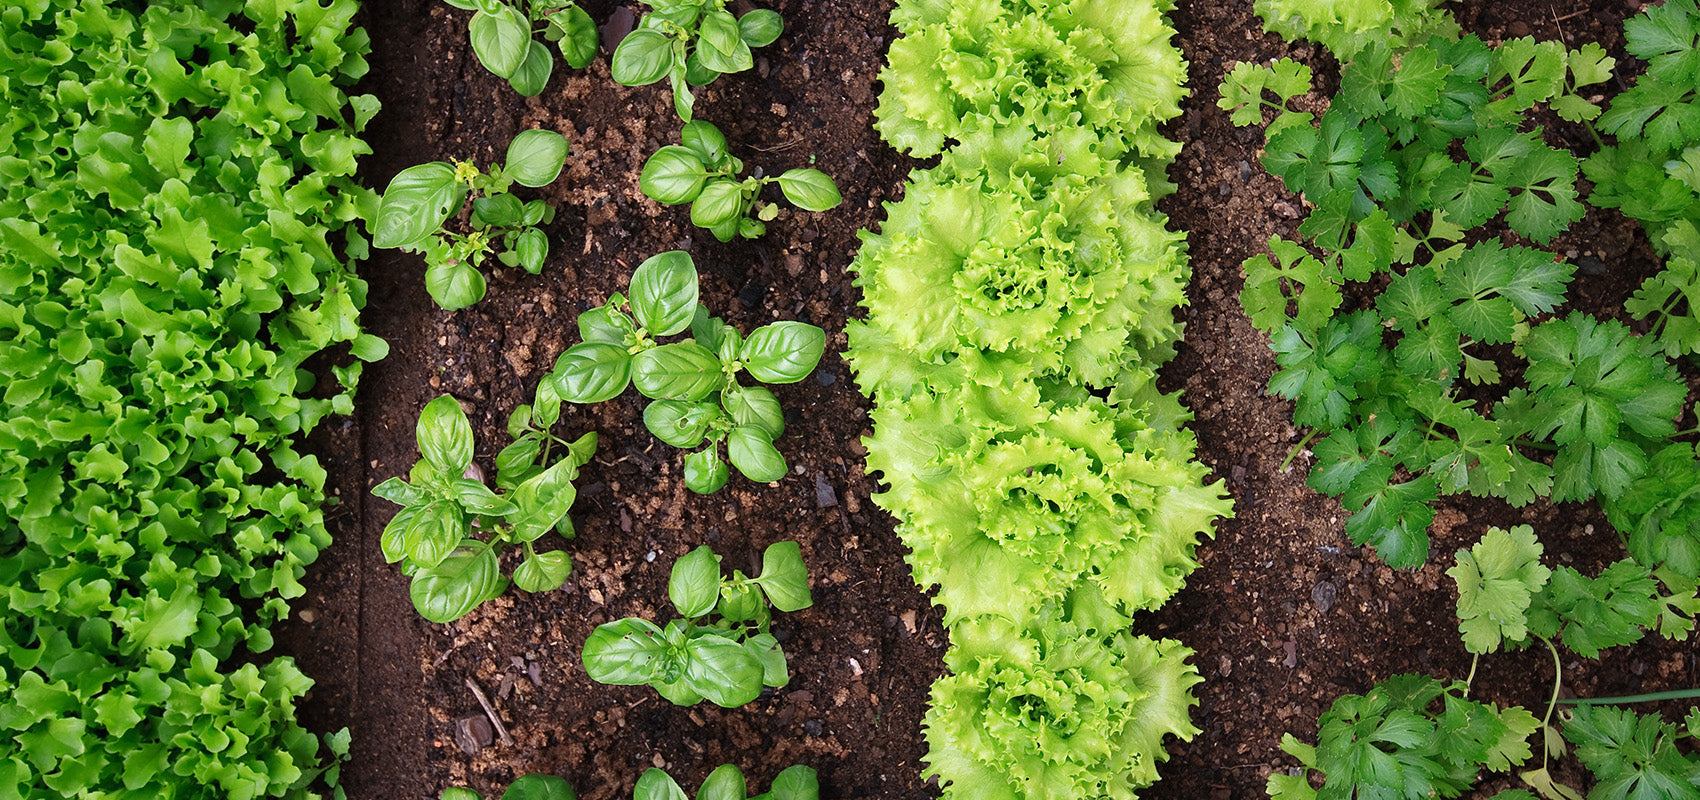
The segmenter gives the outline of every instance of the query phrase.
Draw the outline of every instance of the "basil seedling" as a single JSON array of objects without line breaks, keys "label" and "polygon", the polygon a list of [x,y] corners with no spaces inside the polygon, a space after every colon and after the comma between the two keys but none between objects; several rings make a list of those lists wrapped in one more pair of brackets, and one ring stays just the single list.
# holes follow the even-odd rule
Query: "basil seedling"
[{"label": "basil seedling", "polygon": [[723,243],[735,237],[756,238],[765,233],[765,223],[776,217],[778,206],[757,200],[760,190],[768,184],[777,183],[785,197],[798,208],[818,212],[837,207],[843,199],[833,180],[822,171],[810,168],[791,169],[776,177],[753,176],[739,179],[745,163],[729,154],[726,139],[714,125],[701,120],[686,123],[681,134],[682,145],[665,145],[649,157],[641,171],[639,185],[644,194],[666,205],[690,204],[691,223],[710,230]]},{"label": "basil seedling", "polygon": [[[469,162],[429,162],[398,172],[384,192],[373,228],[373,245],[425,254],[427,289],[434,301],[449,311],[472,306],[485,295],[486,281],[478,269],[494,246],[501,245],[496,257],[502,264],[538,274],[548,254],[548,239],[538,226],[552,222],[555,210],[542,199],[523,202],[507,192],[514,183],[533,188],[547,185],[557,179],[569,150],[567,138],[553,131],[532,129],[522,132],[509,143],[505,164],[485,173]],[[464,207],[469,195],[472,202],[468,233],[449,232],[443,226]]]},{"label": "basil seedling", "polygon": [[[500,800],[576,800],[576,795],[569,784],[563,779],[557,776],[542,774],[529,774],[516,779],[501,795]],[[443,790],[438,800],[483,800],[482,795],[472,789],[463,787],[450,787]]]},{"label": "basil seedling", "polygon": [[765,9],[752,10],[738,17],[725,9],[726,0],[643,0],[652,10],[614,50],[611,66],[612,76],[617,82],[629,86],[649,85],[667,77],[673,90],[675,111],[682,120],[690,122],[695,99],[690,87],[706,85],[725,73],[743,72],[754,67],[751,49],[771,44],[783,32],[783,21],[777,12]]},{"label": "basil seedling", "polygon": [[585,643],[582,656],[588,675],[597,682],[620,685],[648,684],[676,705],[694,705],[705,698],[725,708],[738,707],[759,697],[763,686],[780,687],[788,682],[788,666],[778,640],[770,633],[771,607],[787,613],[812,606],[805,568],[797,542],[778,542],[764,550],[761,573],[753,579],[734,569],[731,579],[721,577],[720,558],[707,545],[695,549],[674,563],[668,586],[669,599],[683,618],[670,621],[664,628],[642,618],[626,618],[598,626]]},{"label": "basil seedling", "polygon": [[[659,440],[682,449],[705,448],[685,457],[684,469],[687,488],[704,495],[719,490],[729,479],[727,460],[751,481],[766,482],[781,480],[789,467],[773,443],[784,431],[784,414],[774,394],[765,387],[740,385],[736,375],[742,371],[767,384],[797,383],[813,371],[824,352],[825,332],[815,326],[789,320],[760,327],[747,338],[711,315],[699,302],[698,275],[689,254],[674,250],[646,260],[634,272],[627,297],[616,293],[606,304],[582,313],[577,320],[583,342],[564,351],[546,381],[563,401],[588,404],[613,399],[632,386],[651,400],[643,415],[645,425]],[[663,344],[656,340],[688,331],[692,338]]]},{"label": "basil seedling", "polygon": [[[769,792],[748,798],[744,774],[734,765],[726,764],[717,768],[706,778],[696,794],[696,800],[794,800],[817,800],[819,795],[819,783],[816,771],[808,766],[795,765],[776,774]],[[634,789],[634,800],[687,800],[687,795],[672,777],[659,768],[649,768],[639,779]]]},{"label": "basil seedling", "polygon": [[572,0],[446,0],[450,6],[475,12],[469,24],[469,36],[475,56],[490,72],[509,81],[511,87],[522,96],[531,97],[542,93],[553,71],[554,59],[548,47],[533,40],[533,31],[541,24],[545,39],[556,44],[563,59],[574,69],[583,68],[595,57],[599,42],[598,30],[589,15]]},{"label": "basil seedling", "polygon": [[[416,435],[422,459],[411,468],[408,481],[392,477],[372,489],[376,496],[403,506],[382,532],[381,549],[389,563],[401,562],[403,571],[411,577],[410,596],[418,612],[428,620],[441,623],[458,619],[486,600],[499,596],[506,584],[498,562],[499,550],[518,544],[525,556],[512,575],[513,584],[530,593],[561,587],[572,567],[565,551],[538,552],[532,543],[552,529],[567,538],[575,534],[568,512],[577,494],[571,482],[593,455],[597,441],[594,431],[569,444],[547,432],[558,416],[560,403],[547,384],[539,388],[536,404],[518,408],[508,423],[519,439],[499,454],[497,484],[503,495],[469,476],[475,446],[470,422],[453,396],[440,396],[426,405],[417,423]],[[550,463],[557,445],[565,450],[564,459]],[[488,541],[473,537],[474,529],[490,532]]]}]

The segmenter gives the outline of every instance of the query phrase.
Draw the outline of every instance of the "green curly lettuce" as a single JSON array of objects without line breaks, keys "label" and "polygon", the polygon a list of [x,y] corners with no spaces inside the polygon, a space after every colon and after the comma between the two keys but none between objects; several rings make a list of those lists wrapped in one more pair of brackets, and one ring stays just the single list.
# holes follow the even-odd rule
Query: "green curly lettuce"
[{"label": "green curly lettuce", "polygon": [[1420,42],[1430,35],[1440,35],[1453,40],[1459,35],[1459,27],[1449,14],[1435,10],[1441,0],[1256,0],[1255,11],[1265,22],[1265,28],[1290,40],[1307,39],[1322,45],[1344,63],[1373,41],[1385,41],[1396,47],[1407,42]]},{"label": "green curly lettuce", "polygon": [[1157,781],[1156,765],[1168,758],[1161,741],[1169,734],[1188,741],[1199,731],[1190,721],[1191,687],[1202,680],[1185,659],[1192,652],[1178,642],[1131,635],[1124,630],[1127,620],[1110,618],[1102,625],[1079,619],[1063,619],[1025,630],[1005,620],[993,618],[961,622],[953,628],[953,647],[944,659],[953,673],[934,683],[930,707],[923,721],[929,747],[927,777],[938,776],[947,797],[986,800],[1105,798],[1133,800],[1136,790]]},{"label": "green curly lettuce", "polygon": [[1064,0],[1046,7],[1007,0],[947,0],[900,4],[892,19],[904,36],[893,43],[881,79],[885,86],[877,111],[877,127],[889,142],[918,156],[935,155],[960,131],[977,127],[1027,126],[1043,131],[1079,127],[1115,134],[1137,153],[1174,155],[1179,147],[1157,134],[1157,124],[1179,115],[1179,101],[1184,94],[1185,63],[1169,39],[1173,34],[1162,15],[1173,3],[1129,3],[1118,0]]}]

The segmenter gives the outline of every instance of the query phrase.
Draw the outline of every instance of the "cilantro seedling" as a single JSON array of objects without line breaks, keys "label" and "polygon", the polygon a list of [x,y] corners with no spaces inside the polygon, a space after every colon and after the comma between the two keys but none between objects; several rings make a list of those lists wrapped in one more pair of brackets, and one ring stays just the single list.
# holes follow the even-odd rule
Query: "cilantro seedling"
[{"label": "cilantro seedling", "polygon": [[642,169],[639,185],[644,194],[666,205],[691,204],[690,217],[693,224],[710,230],[723,243],[736,237],[757,238],[765,233],[765,223],[775,218],[779,207],[758,200],[759,191],[768,184],[777,183],[785,197],[796,206],[815,213],[835,208],[843,199],[832,179],[820,170],[805,168],[790,169],[776,177],[763,177],[759,170],[754,176],[739,178],[745,163],[729,154],[726,139],[715,126],[700,120],[687,123],[681,132],[682,145],[666,145],[650,156]]},{"label": "cilantro seedling", "polygon": [[[423,253],[427,264],[426,285],[431,297],[446,310],[459,310],[480,301],[486,292],[486,281],[478,268],[498,245],[497,260],[538,275],[548,254],[548,238],[538,226],[552,222],[555,210],[542,199],[523,202],[508,192],[513,184],[541,188],[557,179],[570,149],[566,137],[552,131],[533,129],[522,132],[509,143],[505,163],[485,173],[469,162],[432,162],[407,168],[396,175],[385,190],[373,226],[373,245]],[[462,209],[471,196],[470,233],[451,232],[443,226]]]},{"label": "cilantro seedling", "polygon": [[585,11],[573,0],[445,0],[450,6],[475,12],[469,23],[469,35],[475,57],[492,73],[507,80],[512,88],[522,96],[531,97],[542,93],[553,71],[554,58],[548,47],[534,40],[534,30],[540,27],[545,39],[556,44],[562,58],[574,69],[583,68],[595,57],[600,42],[596,25]]},{"label": "cilantro seedling", "polygon": [[728,709],[756,700],[764,686],[779,688],[788,682],[788,667],[778,640],[770,633],[771,607],[788,613],[813,605],[798,543],[778,542],[764,550],[761,573],[753,579],[734,569],[731,579],[722,577],[719,557],[707,546],[698,547],[674,563],[668,586],[669,599],[682,618],[670,621],[664,628],[641,618],[626,618],[598,626],[584,645],[582,657],[588,675],[597,682],[620,685],[648,684],[676,705],[693,705],[705,699]]},{"label": "cilantro seedling", "polygon": [[626,86],[643,86],[668,78],[673,91],[675,111],[681,120],[691,121],[695,98],[690,87],[710,84],[722,74],[741,72],[754,67],[752,48],[764,47],[777,39],[783,31],[783,20],[777,12],[758,8],[737,16],[726,10],[727,0],[643,0],[652,9],[616,48],[610,66],[615,81]]},{"label": "cilantro seedling", "polygon": [[[567,514],[577,494],[572,482],[594,453],[597,434],[589,432],[570,444],[549,436],[548,442],[562,446],[566,457],[549,464],[550,450],[529,445],[517,454],[510,446],[499,460],[498,495],[472,473],[474,446],[471,424],[455,398],[444,394],[426,405],[417,423],[416,435],[422,459],[411,468],[408,480],[390,478],[373,489],[374,495],[403,506],[382,533],[381,548],[389,563],[401,562],[403,571],[411,577],[410,595],[417,611],[428,620],[441,623],[458,619],[486,600],[499,596],[507,584],[497,559],[502,550],[517,544],[525,556],[513,573],[513,583],[526,592],[542,592],[560,587],[572,568],[569,556],[563,551],[538,552],[532,543],[552,529],[569,538],[574,530]],[[536,407],[559,409],[559,402],[543,399],[525,416],[535,427],[523,436],[545,436],[554,418]],[[538,390],[545,399],[552,390],[546,384]],[[480,541],[473,533],[487,531],[489,539]]]},{"label": "cilantro seedling", "polygon": [[[577,321],[584,342],[566,349],[547,378],[557,396],[568,402],[590,404],[612,399],[632,386],[652,401],[643,412],[644,425],[663,442],[682,449],[708,446],[686,456],[683,470],[687,487],[702,495],[719,490],[729,479],[727,460],[751,481],[770,482],[784,478],[788,464],[772,443],[784,432],[784,415],[775,395],[763,386],[741,386],[737,376],[742,371],[767,384],[797,383],[813,371],[824,353],[825,333],[817,326],[791,321],[772,322],[744,337],[698,304],[698,274],[688,252],[672,251],[649,258],[633,272],[629,298],[616,293],[608,303],[581,314]],[[691,339],[663,344],[657,340],[690,329]]]}]

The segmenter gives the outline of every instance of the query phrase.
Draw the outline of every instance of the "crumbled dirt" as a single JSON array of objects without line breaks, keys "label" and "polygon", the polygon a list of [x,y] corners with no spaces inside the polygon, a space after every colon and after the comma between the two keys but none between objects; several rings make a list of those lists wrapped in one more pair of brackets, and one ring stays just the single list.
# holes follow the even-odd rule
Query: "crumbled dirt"
[{"label": "crumbled dirt", "polygon": [[[573,151],[561,180],[535,193],[558,207],[543,276],[495,268],[486,300],[463,312],[442,312],[426,296],[418,257],[380,250],[362,269],[371,286],[367,325],[392,343],[392,356],[366,370],[355,419],[320,431],[311,445],[334,475],[336,543],[309,574],[309,593],[279,641],[319,683],[303,714],[314,729],[352,728],[355,753],[343,776],[351,798],[434,798],[444,785],[471,785],[494,797],[515,776],[536,771],[565,775],[585,799],[626,798],[642,770],[661,765],[691,789],[720,763],[738,763],[759,792],[779,769],[802,762],[819,769],[827,798],[925,798],[938,792],[919,777],[926,746],[918,725],[947,640],[937,613],[912,582],[890,519],[867,499],[878,487],[862,468],[868,408],[838,353],[860,296],[847,271],[861,229],[876,225],[914,162],[888,149],[871,129],[890,4],[779,0],[788,29],[749,73],[725,77],[699,94],[698,115],[721,126],[739,158],[768,172],[813,165],[835,176],[847,202],[829,213],[782,212],[763,239],[724,245],[636,189],[643,158],[679,132],[665,85],[627,89],[611,81],[605,56],[586,70],[558,73],[542,97],[523,100],[473,60],[466,38],[467,13],[432,0],[369,3],[364,21],[376,46],[365,87],[386,105],[369,132],[368,184],[382,187],[399,169],[428,160],[498,161],[514,133],[538,126],[568,135]],[[1238,306],[1239,262],[1297,227],[1304,204],[1259,167],[1260,132],[1231,128],[1214,90],[1234,61],[1295,56],[1329,76],[1333,61],[1310,46],[1263,35],[1247,1],[1185,3],[1172,17],[1193,76],[1185,115],[1168,130],[1186,146],[1169,175],[1181,188],[1162,205],[1189,237],[1194,273],[1185,340],[1163,379],[1195,412],[1200,458],[1225,480],[1239,510],[1200,551],[1203,566],[1168,607],[1139,622],[1142,632],[1179,638],[1196,651],[1199,737],[1175,745],[1151,798],[1258,798],[1269,773],[1296,765],[1277,748],[1284,731],[1307,739],[1332,698],[1404,671],[1462,679],[1471,667],[1455,630],[1448,554],[1473,542],[1489,525],[1534,524],[1553,561],[1592,573],[1622,552],[1596,508],[1450,500],[1436,517],[1432,562],[1418,571],[1392,571],[1344,538],[1339,503],[1305,488],[1308,454],[1278,469],[1301,438],[1288,403],[1263,394],[1274,358]],[[450,392],[470,407],[485,471],[507,439],[503,422],[576,337],[575,316],[624,288],[631,269],[651,254],[686,248],[703,274],[703,301],[744,332],[779,318],[808,321],[828,331],[828,353],[811,379],[775,389],[788,414],[780,445],[794,472],[770,487],[739,479],[707,498],[683,489],[679,453],[643,431],[636,394],[593,407],[568,407],[555,431],[567,439],[595,429],[602,444],[578,481],[577,538],[540,543],[571,552],[575,569],[563,590],[534,596],[513,590],[453,625],[430,625],[413,614],[404,580],[377,547],[394,507],[367,492],[414,463],[413,419],[428,399]],[[672,560],[703,543],[752,573],[767,543],[799,540],[814,585],[815,607],[776,620],[792,666],[792,683],[741,709],[676,708],[646,688],[597,686],[585,677],[578,650],[596,624],[630,615],[667,619],[666,579]],[[1574,307],[1611,316],[1654,263],[1642,234],[1615,214],[1593,213],[1553,246],[1609,267],[1579,270]],[[1621,20],[1638,9],[1618,0],[1467,5],[1458,13],[1467,28],[1491,40],[1517,35],[1599,42],[1621,57]],[[1654,642],[1565,662],[1566,691],[1597,696],[1696,685],[1693,648]],[[1548,655],[1532,651],[1484,660],[1473,696],[1542,709],[1551,684]],[[504,745],[465,719],[482,716],[468,680],[488,695],[514,741]],[[615,8],[602,0],[587,9],[601,23]],[[1549,125],[1560,142],[1587,138]]]}]

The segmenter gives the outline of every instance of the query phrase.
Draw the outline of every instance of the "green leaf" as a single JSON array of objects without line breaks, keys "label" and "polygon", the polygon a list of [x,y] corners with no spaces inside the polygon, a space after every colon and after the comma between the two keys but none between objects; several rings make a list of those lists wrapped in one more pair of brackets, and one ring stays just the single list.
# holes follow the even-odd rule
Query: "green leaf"
[{"label": "green leaf", "polygon": [[716,447],[711,447],[704,450],[688,454],[684,461],[684,475],[687,488],[698,494],[710,494],[720,489],[728,482],[730,473],[727,463],[719,455]]},{"label": "green leaf", "polygon": [[522,203],[510,193],[474,198],[472,221],[474,227],[513,227],[521,224],[524,217],[524,209]]},{"label": "green leaf", "polygon": [[640,777],[634,789],[633,800],[691,800],[673,779],[660,769],[652,768],[645,771]]},{"label": "green leaf", "polygon": [[644,411],[643,418],[646,429],[667,444],[683,449],[693,448],[701,444],[709,427],[723,416],[720,411],[713,403],[705,402],[690,403],[670,400],[657,400],[649,404]]},{"label": "green leaf", "polygon": [[784,477],[788,469],[783,457],[772,444],[772,440],[764,430],[749,426],[738,426],[731,431],[727,438],[728,460],[748,479],[760,483],[778,481]]},{"label": "green leaf", "polygon": [[708,172],[701,156],[688,147],[669,145],[658,149],[645,163],[640,174],[639,187],[644,194],[666,205],[676,205],[695,201],[702,191]]},{"label": "green leaf", "polygon": [[421,570],[415,574],[409,590],[414,606],[421,616],[432,622],[447,623],[463,617],[479,604],[500,594],[504,584],[494,552],[487,544],[476,542],[476,546],[462,547],[434,567]]},{"label": "green leaf", "polygon": [[576,4],[549,16],[549,23],[560,35],[558,46],[564,60],[574,69],[583,69],[596,57],[600,41],[596,25],[588,13]]},{"label": "green leaf", "polygon": [[681,131],[681,141],[683,146],[697,157],[704,166],[718,165],[729,157],[729,148],[724,135],[713,124],[700,120],[685,123]]},{"label": "green leaf", "polygon": [[628,86],[639,86],[654,83],[667,76],[674,67],[674,51],[671,39],[658,31],[641,29],[633,31],[624,38],[615,50],[611,63],[612,76],[616,82]]},{"label": "green leaf", "polygon": [[428,492],[422,488],[414,486],[399,478],[392,477],[375,486],[372,491],[373,495],[401,506],[411,506],[422,505],[429,501],[430,496]]},{"label": "green leaf", "polygon": [[740,26],[736,17],[722,9],[706,10],[701,19],[695,53],[705,68],[721,73],[730,74],[751,69],[754,64],[749,45],[743,41]]},{"label": "green leaf", "polygon": [[439,800],[483,800],[481,795],[471,789],[463,787],[447,787],[441,792]]},{"label": "green leaf", "polygon": [[527,542],[535,540],[554,527],[569,511],[576,498],[576,489],[572,483],[582,462],[569,458],[558,462],[521,483],[514,490],[511,498],[516,510],[508,521],[512,528],[511,536],[517,541]]},{"label": "green leaf", "polygon": [[567,138],[554,130],[530,129],[520,133],[511,141],[507,150],[504,173],[522,185],[530,187],[541,187],[553,182],[559,174],[570,149]]},{"label": "green leaf", "polygon": [[782,321],[763,326],[750,334],[744,341],[740,355],[745,368],[756,378],[766,383],[781,384],[799,382],[814,370],[824,352],[825,335],[823,330],[813,325],[791,321]]},{"label": "green leaf", "polygon": [[486,280],[476,268],[462,261],[429,264],[426,273],[426,286],[429,294],[441,308],[451,311],[466,308],[476,303],[484,297],[487,287]]},{"label": "green leaf", "polygon": [[513,574],[514,585],[523,591],[535,593],[554,590],[563,585],[571,570],[571,558],[565,551],[549,551],[547,552],[536,552],[522,561]]},{"label": "green leaf", "polygon": [[636,328],[634,321],[625,314],[609,305],[593,308],[579,315],[577,324],[581,337],[585,343],[604,343],[624,349]]},{"label": "green leaf", "polygon": [[770,440],[778,438],[784,432],[784,420],[783,411],[773,393],[764,387],[745,387],[733,385],[722,391],[720,403],[735,425],[756,427],[765,432]]},{"label": "green leaf", "polygon": [[456,399],[449,395],[442,395],[427,403],[421,412],[416,424],[416,438],[422,456],[443,474],[458,477],[472,462],[474,448],[473,435],[470,422]]},{"label": "green leaf", "polygon": [[817,773],[813,768],[803,765],[794,765],[783,770],[775,777],[770,788],[771,800],[819,800],[819,782]]},{"label": "green leaf", "polygon": [[778,12],[767,9],[754,9],[738,18],[739,35],[745,44],[751,48],[765,47],[775,41],[783,33],[783,20]]},{"label": "green leaf", "polygon": [[688,656],[683,680],[701,696],[724,708],[735,708],[753,701],[760,696],[764,671],[761,662],[736,641],[714,635],[706,634],[691,638],[686,644]]},{"label": "green leaf", "polygon": [[708,546],[699,546],[676,561],[670,574],[668,589],[669,599],[681,615],[687,619],[695,619],[711,612],[714,608],[718,599],[721,580],[720,560]]},{"label": "green leaf", "polygon": [[540,274],[542,266],[548,255],[548,239],[542,231],[533,228],[523,231],[515,241],[513,250],[521,268],[534,275]]},{"label": "green leaf", "polygon": [[1551,572],[1539,563],[1542,548],[1530,526],[1522,525],[1507,531],[1493,526],[1469,551],[1457,551],[1457,563],[1446,572],[1456,580],[1459,596],[1457,611],[1466,648],[1472,653],[1485,654],[1498,650],[1503,642],[1519,643],[1528,639],[1527,613],[1532,599],[1546,584]]},{"label": "green leaf", "polygon": [[[741,183],[730,180],[717,178],[706,182],[691,205],[690,216],[692,224],[711,229],[731,223],[735,225],[745,212],[745,200]],[[730,235],[721,241],[730,240]]]},{"label": "green leaf", "polygon": [[825,211],[840,205],[843,199],[833,180],[823,172],[813,169],[792,169],[781,174],[778,179],[781,188],[787,199],[799,207],[809,211],[818,212]]},{"label": "green leaf", "polygon": [[528,774],[515,780],[503,794],[501,800],[576,800],[576,796],[569,784],[563,779],[554,775]]},{"label": "green leaf", "polygon": [[659,254],[646,259],[634,272],[630,286],[632,310],[638,322],[656,336],[666,336],[679,333],[691,325],[698,303],[698,274],[689,253],[675,250]]},{"label": "green leaf", "polygon": [[555,384],[555,392],[563,401],[582,404],[602,402],[618,396],[630,385],[633,360],[622,347],[601,342],[585,342],[569,348],[561,355],[549,377]]},{"label": "green leaf", "polygon": [[469,32],[473,50],[480,62],[491,72],[502,78],[511,78],[525,62],[531,43],[529,23],[518,11],[502,3],[496,10],[479,10],[469,23]]},{"label": "green leaf", "polygon": [[384,192],[373,229],[373,245],[382,248],[414,248],[436,231],[463,202],[467,188],[455,181],[454,169],[445,162],[432,162],[404,169],[393,178]]},{"label": "green leaf", "polygon": [[777,609],[784,612],[791,612],[810,607],[812,603],[805,566],[800,552],[800,545],[793,541],[773,543],[764,550],[761,574],[753,581],[761,586],[769,601]]},{"label": "green leaf", "polygon": [[586,641],[582,650],[582,660],[589,678],[600,683],[616,685],[641,685],[656,679],[667,648],[661,629],[646,620],[635,618],[626,618],[598,626]]},{"label": "green leaf", "polygon": [[742,772],[735,765],[725,764],[713,770],[701,785],[696,796],[696,800],[746,800],[747,795],[745,778]]},{"label": "green leaf", "polygon": [[542,93],[546,88],[554,66],[554,60],[547,48],[532,43],[527,49],[525,58],[518,69],[508,77],[510,86],[520,95],[526,97],[534,97]]},{"label": "green leaf", "polygon": [[727,379],[720,361],[714,354],[692,340],[663,345],[640,352],[631,359],[631,381],[641,394],[652,399],[699,401],[723,387]]}]

